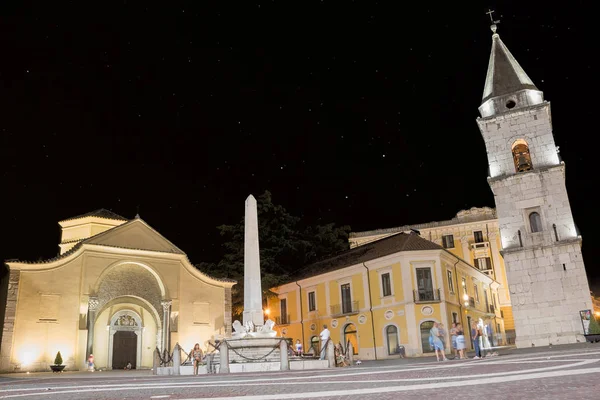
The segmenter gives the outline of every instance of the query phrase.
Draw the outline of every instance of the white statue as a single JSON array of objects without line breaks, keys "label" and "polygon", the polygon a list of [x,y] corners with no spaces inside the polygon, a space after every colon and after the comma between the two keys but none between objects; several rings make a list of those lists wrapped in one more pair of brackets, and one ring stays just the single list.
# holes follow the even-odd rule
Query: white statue
[{"label": "white statue", "polygon": [[233,328],[235,332],[232,335],[233,338],[241,338],[245,337],[248,333],[247,329],[237,320],[235,320],[232,325]]},{"label": "white statue", "polygon": [[254,332],[255,330],[255,326],[253,322],[249,320],[245,323],[245,327],[248,333],[249,332]]},{"label": "white statue", "polygon": [[269,333],[273,331],[273,327],[275,326],[275,322],[269,319],[265,322],[265,323],[260,329],[259,331],[262,333]]}]

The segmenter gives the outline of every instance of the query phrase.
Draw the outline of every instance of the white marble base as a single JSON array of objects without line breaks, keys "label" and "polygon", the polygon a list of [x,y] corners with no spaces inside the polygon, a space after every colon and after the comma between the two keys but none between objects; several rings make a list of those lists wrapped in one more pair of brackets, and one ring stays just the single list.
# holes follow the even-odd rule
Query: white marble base
[{"label": "white marble base", "polygon": [[[229,363],[230,373],[257,372],[280,371],[280,362],[259,362],[257,363]],[[307,360],[290,360],[290,370],[302,370],[325,369],[329,368],[329,360],[321,360],[309,359]],[[173,367],[158,367],[156,373],[158,375],[174,375]],[[193,375],[193,366],[189,365],[179,367],[180,375]],[[198,366],[198,375],[202,375],[207,374],[206,366]],[[219,364],[215,364],[217,374],[219,372]]]}]

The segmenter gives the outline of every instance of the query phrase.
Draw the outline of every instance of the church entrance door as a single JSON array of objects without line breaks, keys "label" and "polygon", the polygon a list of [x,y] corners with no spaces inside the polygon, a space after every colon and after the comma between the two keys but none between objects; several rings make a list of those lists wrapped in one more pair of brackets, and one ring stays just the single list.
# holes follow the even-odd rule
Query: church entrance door
[{"label": "church entrance door", "polygon": [[137,352],[137,336],[135,332],[131,331],[117,331],[114,335],[113,342],[113,346],[112,369],[124,369],[130,362],[134,370],[136,368]]}]

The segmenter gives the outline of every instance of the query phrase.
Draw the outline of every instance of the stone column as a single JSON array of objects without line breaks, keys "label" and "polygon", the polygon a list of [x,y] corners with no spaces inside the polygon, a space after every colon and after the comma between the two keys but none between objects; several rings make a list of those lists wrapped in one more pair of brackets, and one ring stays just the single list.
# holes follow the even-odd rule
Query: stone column
[{"label": "stone column", "polygon": [[288,347],[287,342],[285,339],[281,339],[283,340],[280,340],[280,369],[281,371],[285,371],[290,369],[288,354]]},{"label": "stone column", "polygon": [[329,367],[335,367],[336,365],[335,352],[335,348],[332,340],[329,340],[327,344],[326,350],[326,358],[329,362]]},{"label": "stone column", "polygon": [[10,270],[8,278],[7,301],[6,301],[4,318],[2,340],[0,344],[0,371],[5,372],[14,372],[14,368],[11,367],[12,349],[17,304],[19,284],[20,280],[20,270]]},{"label": "stone column", "polygon": [[463,252],[463,256],[462,258],[470,264],[472,265],[473,264],[473,260],[471,255],[471,251],[469,243],[469,237],[467,236],[462,236],[460,239],[462,247]]},{"label": "stone column", "polygon": [[162,351],[167,350],[167,352],[170,352],[170,313],[172,302],[171,300],[162,300],[161,304],[163,308],[163,313],[162,336]]},{"label": "stone column", "polygon": [[96,313],[99,303],[98,297],[90,296],[88,302],[88,321],[87,328],[88,330],[86,351],[87,349],[86,361],[90,354],[93,354],[93,350],[94,334]]},{"label": "stone column", "polygon": [[219,349],[220,359],[219,373],[230,373],[229,364],[228,344],[226,340],[223,340],[220,345]]}]

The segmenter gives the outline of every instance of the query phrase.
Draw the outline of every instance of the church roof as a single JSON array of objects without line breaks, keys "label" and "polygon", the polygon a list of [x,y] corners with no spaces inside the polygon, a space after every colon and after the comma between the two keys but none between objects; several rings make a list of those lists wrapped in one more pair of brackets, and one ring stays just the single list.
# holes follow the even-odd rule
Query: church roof
[{"label": "church roof", "polygon": [[114,220],[128,221],[128,219],[117,214],[107,209],[102,208],[100,209],[83,214],[65,219],[59,222],[72,221],[70,220],[80,219],[88,217],[96,217]]},{"label": "church roof", "polygon": [[396,253],[408,251],[439,250],[443,250],[442,247],[432,242],[421,237],[415,233],[399,233],[394,235],[375,241],[366,244],[343,252],[326,259],[319,261],[304,268],[294,277],[294,280],[303,279],[373,260]]},{"label": "church roof", "polygon": [[484,89],[482,103],[486,102],[488,99],[513,93],[526,89],[538,90],[534,84],[513,56],[500,38],[500,36],[495,32],[492,37],[492,46]]}]

